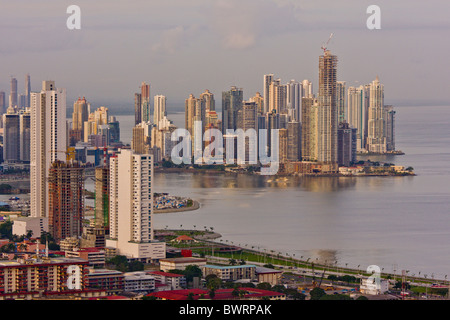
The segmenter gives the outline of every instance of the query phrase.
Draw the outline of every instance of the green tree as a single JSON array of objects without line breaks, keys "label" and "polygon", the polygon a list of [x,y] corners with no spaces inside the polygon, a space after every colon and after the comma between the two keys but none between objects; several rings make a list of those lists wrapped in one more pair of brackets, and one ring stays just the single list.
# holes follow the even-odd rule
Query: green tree
[{"label": "green tree", "polygon": [[360,296],[355,300],[370,300],[365,296]]},{"label": "green tree", "polygon": [[272,285],[271,287],[270,283],[266,282],[261,282],[263,283],[258,283],[256,286],[256,288],[264,290],[270,290],[272,289]]},{"label": "green tree", "polygon": [[1,224],[0,225],[0,238],[6,238],[11,240],[12,238],[12,228],[13,222],[11,221],[7,221]]},{"label": "green tree", "polygon": [[289,288],[285,290],[284,289],[284,293],[288,296],[295,300],[304,300],[306,299],[306,295],[297,291],[296,289]]},{"label": "green tree", "polygon": [[318,300],[325,295],[326,295],[326,293],[324,289],[317,287],[310,291],[310,294],[311,300]]},{"label": "green tree", "polygon": [[128,263],[128,271],[132,272],[135,271],[140,271],[144,270],[144,264],[142,262],[138,261],[130,261],[132,262]]},{"label": "green tree", "polygon": [[237,264],[237,261],[235,259],[231,258],[230,260],[229,258],[229,265],[233,266]]},{"label": "green tree", "polygon": [[144,296],[140,299],[143,300],[156,300],[158,299],[154,296]]},{"label": "green tree", "polygon": [[202,276],[202,272],[200,268],[196,265],[188,265],[183,272],[186,278],[187,283],[188,282],[192,281],[194,277],[198,277],[201,278]]}]

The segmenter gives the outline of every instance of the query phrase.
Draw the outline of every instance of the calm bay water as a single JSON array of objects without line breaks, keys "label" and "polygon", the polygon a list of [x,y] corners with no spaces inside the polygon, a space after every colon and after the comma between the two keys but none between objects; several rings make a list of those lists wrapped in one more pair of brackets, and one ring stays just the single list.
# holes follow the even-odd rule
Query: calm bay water
[{"label": "calm bay water", "polygon": [[[380,266],[386,272],[400,273],[403,268],[411,273],[442,279],[450,272],[450,189],[448,185],[450,176],[450,107],[397,107],[396,124],[396,147],[407,154],[402,156],[368,157],[372,160],[378,160],[414,167],[417,177],[305,178],[279,178],[241,175],[237,176],[206,174],[155,174],[155,191],[191,197],[201,202],[201,208],[197,211],[156,215],[155,222],[156,228],[203,228],[207,226],[222,234],[224,242],[274,251],[311,259],[349,267],[365,269],[372,264]],[[118,116],[121,126],[121,135],[124,142],[130,142],[134,116]],[[169,115],[176,125],[183,127],[184,113]]]}]

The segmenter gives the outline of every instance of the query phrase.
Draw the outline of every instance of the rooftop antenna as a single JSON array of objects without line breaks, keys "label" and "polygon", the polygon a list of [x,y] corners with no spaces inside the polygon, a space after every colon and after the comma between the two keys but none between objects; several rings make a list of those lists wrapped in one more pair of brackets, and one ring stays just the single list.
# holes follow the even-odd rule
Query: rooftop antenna
[{"label": "rooftop antenna", "polygon": [[327,50],[327,47],[333,35],[333,33],[331,33],[329,38],[327,42],[323,44],[321,48],[324,52],[324,54]]}]

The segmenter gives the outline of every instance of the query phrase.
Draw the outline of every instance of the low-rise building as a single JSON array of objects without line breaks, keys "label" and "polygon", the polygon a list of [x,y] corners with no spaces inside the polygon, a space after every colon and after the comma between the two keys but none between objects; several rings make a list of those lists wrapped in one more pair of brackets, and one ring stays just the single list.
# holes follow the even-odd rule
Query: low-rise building
[{"label": "low-rise building", "polygon": [[211,274],[214,274],[224,281],[233,281],[245,279],[256,280],[256,265],[246,265],[228,266],[206,265],[202,268],[203,278]]},{"label": "low-rise building", "polygon": [[80,258],[88,261],[89,268],[90,267],[104,267],[105,265],[105,251],[97,248],[74,248],[74,249],[70,251],[66,251],[65,254],[66,257],[76,258]]},{"label": "low-rise building", "polygon": [[136,272],[130,272],[124,274],[124,290],[128,292],[143,293],[147,293],[151,292],[155,290],[155,277],[142,271]]},{"label": "low-rise building", "polygon": [[116,294],[124,291],[125,286],[124,275],[122,272],[116,270],[100,269],[89,269],[89,273],[87,275],[87,284],[89,288],[94,289],[104,289],[109,294]]},{"label": "low-rise building", "polygon": [[98,294],[104,294],[103,290],[92,290],[86,286],[87,261],[82,259],[59,257],[51,257],[35,255],[31,258],[21,258],[14,260],[0,261],[0,300],[7,299],[37,299],[45,297],[58,296],[72,296],[85,297],[94,296]]},{"label": "low-rise building", "polygon": [[183,270],[189,265],[195,265],[201,268],[206,265],[207,261],[205,258],[187,257],[179,257],[175,258],[169,258],[161,259],[159,260],[160,266],[160,270],[166,272],[170,270]]},{"label": "low-rise building", "polygon": [[360,292],[363,294],[368,295],[379,295],[383,294],[388,291],[389,291],[389,283],[387,280],[379,279],[368,278],[366,279],[362,279],[360,288]]},{"label": "low-rise building", "polygon": [[155,278],[155,279],[159,284],[166,285],[164,286],[159,286],[160,289],[165,290],[176,290],[187,287],[186,286],[186,279],[184,275],[159,271],[154,271],[150,272],[146,273],[148,274]]},{"label": "low-rise building", "polygon": [[282,271],[269,268],[261,267],[256,267],[256,271],[257,281],[260,283],[267,282],[265,283],[270,283],[272,286],[280,284],[282,276]]}]

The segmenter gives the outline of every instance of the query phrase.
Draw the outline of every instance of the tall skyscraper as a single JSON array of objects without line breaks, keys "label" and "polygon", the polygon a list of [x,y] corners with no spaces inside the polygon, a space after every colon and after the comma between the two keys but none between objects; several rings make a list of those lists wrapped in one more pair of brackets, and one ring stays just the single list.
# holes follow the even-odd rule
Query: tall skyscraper
[{"label": "tall skyscraper", "polygon": [[339,124],[338,133],[338,165],[349,167],[352,163],[356,162],[356,144],[357,128],[351,128],[348,123],[344,121]]},{"label": "tall skyscraper", "polygon": [[9,102],[9,106],[14,108],[15,107],[18,105],[18,94],[17,79],[13,77],[11,77],[10,84],[10,93]]},{"label": "tall skyscraper", "polygon": [[203,100],[205,105],[205,108],[206,112],[213,111],[215,111],[215,103],[214,94],[212,93],[207,89],[201,94],[200,94],[199,98]]},{"label": "tall skyscraper", "polygon": [[43,81],[41,92],[31,92],[31,138],[30,167],[30,186],[31,192],[30,197],[31,217],[48,217],[49,208],[48,201],[48,175],[52,163],[58,160],[62,161],[66,160],[67,143],[66,136],[66,89],[56,88],[54,81]]},{"label": "tall skyscraper", "polygon": [[31,142],[31,116],[29,111],[25,112],[20,114],[20,160],[23,162],[30,162]]},{"label": "tall skyscraper", "polygon": [[3,114],[6,112],[6,93],[4,91],[0,91],[0,113]]},{"label": "tall skyscraper", "polygon": [[302,87],[299,82],[295,80],[291,80],[291,81],[287,83],[286,87],[287,91],[286,94],[287,102],[286,100],[288,114],[291,120],[298,122],[300,121],[301,107],[302,91]]},{"label": "tall skyscraper", "polygon": [[84,198],[83,194],[84,188],[84,168],[76,163],[67,163],[60,161],[55,161],[49,169],[48,183],[49,187],[49,231],[57,242],[69,237],[80,237],[82,234],[82,221],[84,213]]},{"label": "tall skyscraper", "polygon": [[346,82],[344,81],[337,81],[336,84],[336,98],[338,117],[338,124],[342,122],[346,119],[346,90]]},{"label": "tall skyscraper", "polygon": [[110,239],[106,239],[106,246],[116,248],[117,254],[122,255],[145,262],[151,262],[157,259],[165,258],[165,243],[154,240],[154,235],[153,212],[154,207],[153,192],[153,162],[152,155],[142,155],[133,153],[132,150],[122,149],[118,155],[110,158]]},{"label": "tall skyscraper", "polygon": [[348,87],[347,110],[347,121],[350,126],[357,129],[356,136],[357,134],[357,151],[361,151],[365,148],[367,132],[367,108],[365,96],[366,96],[365,89],[366,88],[363,86],[356,87]]},{"label": "tall skyscraper", "polygon": [[253,102],[256,104],[257,110],[257,114],[259,115],[263,115],[264,113],[264,99],[261,95],[260,92],[256,92],[255,96],[251,97],[249,100],[249,102]]},{"label": "tall skyscraper", "polygon": [[266,74],[265,76],[264,74],[263,88],[264,108],[264,114],[271,111],[269,107],[270,95],[269,89],[271,84],[274,79],[274,74]]},{"label": "tall skyscraper", "polygon": [[301,131],[302,133],[301,127],[301,123],[297,121],[289,121],[287,128],[287,160],[292,161],[301,161],[302,157],[302,152],[301,148],[302,146]]},{"label": "tall skyscraper", "polygon": [[109,229],[109,172],[110,168],[106,165],[95,168],[95,225],[99,227],[103,227],[105,229]]},{"label": "tall skyscraper", "polygon": [[151,135],[152,125],[148,122],[142,122],[134,127],[133,126],[132,133],[132,141],[131,146],[133,151],[137,154],[148,154],[149,152],[151,140]]},{"label": "tall skyscraper", "polygon": [[385,116],[384,107],[384,86],[380,83],[378,75],[375,80],[370,84],[369,91],[368,123],[367,149],[369,152],[380,153],[384,153],[387,151],[386,146]]},{"label": "tall skyscraper", "polygon": [[317,161],[318,147],[318,140],[317,142],[318,134],[318,99],[311,97],[309,98],[306,97],[302,98],[301,121],[301,143],[302,161]]},{"label": "tall skyscraper", "polygon": [[78,100],[73,104],[72,123],[71,135],[73,138],[72,145],[75,145],[78,141],[82,141],[84,136],[84,126],[85,122],[87,122],[89,117],[88,104],[84,96],[83,98],[78,98]]},{"label": "tall skyscraper", "polygon": [[141,93],[135,93],[134,97],[135,109],[135,125],[136,125],[142,122],[142,111],[141,107],[142,103],[142,97]]},{"label": "tall skyscraper", "polygon": [[142,115],[141,117],[143,122],[146,122],[151,121],[150,114],[151,114],[150,107],[151,109],[150,102],[150,85],[145,83],[146,82],[142,82],[141,87],[141,111]]},{"label": "tall skyscraper", "polygon": [[279,114],[283,114],[287,113],[287,85],[282,85],[280,79],[274,79],[269,87],[269,112],[272,112],[274,110]]},{"label": "tall skyscraper", "polygon": [[163,95],[156,95],[154,98],[154,119],[153,121],[156,127],[160,127],[160,121],[167,115],[166,110],[166,97]]},{"label": "tall skyscraper", "polygon": [[386,105],[388,106],[384,106],[385,113],[386,113],[385,117],[386,137],[386,149],[388,152],[393,151],[395,151],[395,116],[396,112],[391,105]]},{"label": "tall skyscraper", "polygon": [[[250,129],[254,129],[256,134],[257,124],[257,107],[255,102],[250,102],[244,101],[241,108],[237,112],[237,123],[236,125],[237,129],[241,129],[245,132]],[[244,159],[246,163],[252,160],[257,161],[258,157],[257,144],[257,140],[249,139],[246,138],[244,144],[245,146]],[[239,157],[239,151],[238,154]]]},{"label": "tall skyscraper", "polygon": [[25,77],[25,107],[28,108],[30,107],[30,103],[31,85],[30,76],[28,73]]},{"label": "tall skyscraper", "polygon": [[338,61],[337,56],[331,54],[330,50],[326,50],[323,55],[319,57],[319,88],[318,99],[319,103],[318,118],[318,161],[321,162],[337,163],[337,134],[338,114],[336,96],[337,98],[337,63]]},{"label": "tall skyscraper", "polygon": [[230,90],[222,93],[222,131],[224,135],[227,129],[236,130],[236,119],[237,111],[242,107],[243,97],[243,90],[240,88],[235,87],[237,86],[232,86]]},{"label": "tall skyscraper", "polygon": [[3,127],[4,125],[3,134],[3,160],[6,162],[16,162],[20,161],[20,115],[14,111],[14,108],[10,106],[7,111],[7,113],[3,115]]}]

